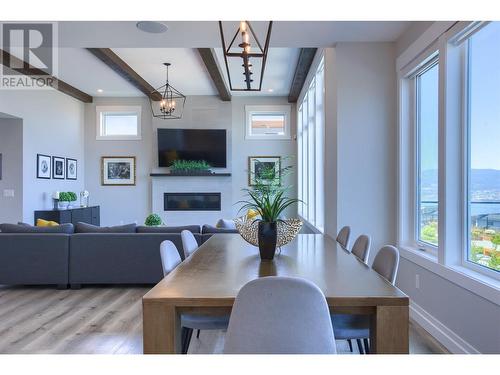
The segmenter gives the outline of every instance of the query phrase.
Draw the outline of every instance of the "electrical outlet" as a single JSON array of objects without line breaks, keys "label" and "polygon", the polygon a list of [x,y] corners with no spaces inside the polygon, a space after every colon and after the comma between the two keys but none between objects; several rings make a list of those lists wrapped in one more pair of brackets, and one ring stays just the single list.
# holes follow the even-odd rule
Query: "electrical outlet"
[{"label": "electrical outlet", "polygon": [[15,196],[15,192],[14,189],[4,189],[3,192],[3,196],[6,197],[13,197]]},{"label": "electrical outlet", "polygon": [[420,289],[420,276],[421,275],[417,274],[415,276],[415,285],[416,289]]}]

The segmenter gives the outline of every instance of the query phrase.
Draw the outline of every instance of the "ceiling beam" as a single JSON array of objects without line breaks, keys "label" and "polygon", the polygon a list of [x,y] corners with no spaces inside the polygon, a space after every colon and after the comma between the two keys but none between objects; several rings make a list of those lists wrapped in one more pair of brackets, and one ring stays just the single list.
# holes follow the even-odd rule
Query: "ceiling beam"
[{"label": "ceiling beam", "polygon": [[216,58],[215,50],[212,48],[198,48],[198,51],[218,92],[220,97],[222,101],[231,101],[231,94],[226,84],[222,73]]},{"label": "ceiling beam", "polygon": [[[93,97],[69,84],[55,77],[50,75],[45,72],[30,65],[5,51],[0,48],[0,63],[15,72],[28,76],[46,76],[47,81],[51,80],[51,87],[61,92],[85,103],[92,103]],[[24,66],[21,68],[14,68],[11,66]]]},{"label": "ceiling beam", "polygon": [[317,48],[301,48],[297,64],[291,86],[288,98],[288,103],[293,103],[297,102],[299,96],[308,74],[310,68],[317,50]]},{"label": "ceiling beam", "polygon": [[158,101],[162,100],[161,94],[145,80],[123,60],[109,48],[88,48],[86,49],[98,58],[119,75],[153,100]]}]

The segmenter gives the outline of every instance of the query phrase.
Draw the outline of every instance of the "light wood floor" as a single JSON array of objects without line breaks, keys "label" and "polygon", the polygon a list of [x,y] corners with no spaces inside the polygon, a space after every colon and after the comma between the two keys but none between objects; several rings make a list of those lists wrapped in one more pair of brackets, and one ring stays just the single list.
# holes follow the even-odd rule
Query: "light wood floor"
[{"label": "light wood floor", "polygon": [[[142,317],[141,298],[151,288],[147,287],[85,287],[80,290],[57,290],[52,287],[12,287],[0,286],[0,353],[24,354],[37,353],[54,354],[58,353],[85,354],[142,354]],[[188,352],[194,354],[221,353],[224,345],[224,331],[202,331],[199,340],[194,335]],[[426,331],[412,324],[410,331],[410,352],[422,354],[446,352]],[[347,342],[337,341],[338,352],[349,353]],[[358,351],[354,345],[355,354]]]}]

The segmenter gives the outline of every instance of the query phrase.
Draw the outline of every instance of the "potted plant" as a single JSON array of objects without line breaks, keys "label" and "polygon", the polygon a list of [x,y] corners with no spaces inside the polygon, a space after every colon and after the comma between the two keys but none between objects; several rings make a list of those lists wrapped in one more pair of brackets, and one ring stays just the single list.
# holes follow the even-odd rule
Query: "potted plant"
[{"label": "potted plant", "polygon": [[261,260],[273,260],[276,251],[278,228],[278,222],[286,223],[283,219],[283,213],[286,208],[300,201],[295,198],[290,198],[286,194],[290,186],[283,186],[280,181],[291,167],[279,168],[279,174],[276,173],[275,165],[265,165],[259,168],[258,176],[255,176],[255,185],[248,189],[244,189],[249,199],[240,201],[243,205],[240,210],[247,210],[251,209],[259,212],[260,218],[253,220],[258,222],[258,244]]},{"label": "potted plant", "polygon": [[145,225],[148,226],[158,226],[163,225],[163,222],[161,218],[158,214],[151,214],[146,218],[145,223]]},{"label": "potted plant", "polygon": [[61,209],[65,209],[69,208],[71,202],[73,202],[77,200],[77,195],[73,192],[60,192],[59,195],[59,208]]},{"label": "potted plant", "polygon": [[211,174],[210,170],[211,166],[207,162],[203,160],[198,161],[194,160],[175,160],[170,168],[171,174],[180,175],[188,175],[207,174]]}]

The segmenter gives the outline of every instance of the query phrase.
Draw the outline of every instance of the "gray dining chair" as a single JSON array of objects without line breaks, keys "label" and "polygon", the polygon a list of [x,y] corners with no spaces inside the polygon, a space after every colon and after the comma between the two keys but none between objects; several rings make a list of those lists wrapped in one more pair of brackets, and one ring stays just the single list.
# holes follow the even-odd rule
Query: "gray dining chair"
[{"label": "gray dining chair", "polygon": [[197,241],[192,232],[188,230],[183,230],[181,233],[181,237],[183,248],[184,254],[185,259],[198,249],[199,246]]},{"label": "gray dining chair", "polygon": [[348,249],[350,233],[350,228],[349,226],[345,226],[339,230],[336,240],[343,248],[347,250]]},{"label": "gray dining chair", "polygon": [[356,240],[352,248],[351,253],[353,254],[359,259],[366,264],[368,260],[370,251],[371,240],[370,236],[366,235],[360,235]]},{"label": "gray dining chair", "polygon": [[[194,314],[181,314],[181,353],[186,354],[187,353],[194,329],[198,330],[197,338],[199,335],[199,330],[222,330],[227,329],[229,321],[229,315],[215,316],[209,316]],[[164,276],[166,276],[171,272],[182,262],[180,254],[175,245],[172,241],[166,240],[160,244],[160,252],[163,271]]]},{"label": "gray dining chair", "polygon": [[321,290],[314,284],[309,281],[299,278],[271,276],[257,279],[251,281],[241,288],[234,303],[225,340],[224,353],[229,354],[336,354],[336,347],[327,302]]},{"label": "gray dining chair", "polygon": [[390,245],[386,245],[379,250],[373,261],[372,268],[378,273],[386,279],[392,284],[394,284],[396,279],[399,263],[399,252],[397,248]]},{"label": "gray dining chair", "polygon": [[[340,314],[331,314],[334,336],[339,340],[348,340],[350,348],[352,352],[352,345],[350,340],[356,340],[360,354],[369,353],[370,321],[370,315]],[[375,257],[371,268],[378,273],[389,282],[394,285],[397,274],[399,263],[399,252],[394,246],[386,245],[379,250]],[[363,345],[361,342],[363,339]]]}]

